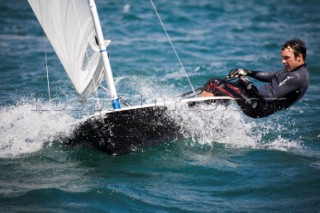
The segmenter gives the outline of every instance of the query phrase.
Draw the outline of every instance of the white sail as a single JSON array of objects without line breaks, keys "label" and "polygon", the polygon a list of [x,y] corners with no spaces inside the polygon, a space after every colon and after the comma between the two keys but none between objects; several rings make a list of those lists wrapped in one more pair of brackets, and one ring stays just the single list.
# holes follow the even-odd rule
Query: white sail
[{"label": "white sail", "polygon": [[37,17],[48,38],[73,84],[77,91],[83,98],[87,98],[101,83],[103,75],[103,64],[100,53],[99,47],[96,42],[96,38],[95,30],[89,7],[88,0],[28,0],[28,1]]}]

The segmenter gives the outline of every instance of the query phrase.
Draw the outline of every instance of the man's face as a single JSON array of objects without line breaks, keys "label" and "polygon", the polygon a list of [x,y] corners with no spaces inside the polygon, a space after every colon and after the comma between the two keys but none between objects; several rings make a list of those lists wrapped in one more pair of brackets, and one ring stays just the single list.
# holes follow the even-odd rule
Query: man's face
[{"label": "man's face", "polygon": [[295,58],[293,48],[289,47],[281,51],[282,63],[285,67],[285,68],[288,72],[293,70],[297,68],[299,66],[305,63],[304,62],[302,55],[300,53],[297,58],[296,56]]}]

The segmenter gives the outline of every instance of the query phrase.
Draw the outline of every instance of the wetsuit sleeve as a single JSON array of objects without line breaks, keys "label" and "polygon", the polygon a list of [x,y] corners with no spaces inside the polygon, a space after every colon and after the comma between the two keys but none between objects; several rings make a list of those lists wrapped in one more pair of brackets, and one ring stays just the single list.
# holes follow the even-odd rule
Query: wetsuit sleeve
[{"label": "wetsuit sleeve", "polygon": [[263,82],[271,82],[273,77],[275,76],[277,72],[269,72],[253,71],[248,71],[248,76],[249,76]]}]

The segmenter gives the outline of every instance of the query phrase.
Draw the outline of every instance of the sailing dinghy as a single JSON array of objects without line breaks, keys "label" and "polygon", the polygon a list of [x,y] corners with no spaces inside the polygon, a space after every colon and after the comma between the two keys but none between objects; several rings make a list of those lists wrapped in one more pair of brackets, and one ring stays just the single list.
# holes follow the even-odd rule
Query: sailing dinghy
[{"label": "sailing dinghy", "polygon": [[[168,116],[166,112],[167,108],[166,104],[154,104],[133,106],[121,108],[114,81],[111,67],[107,51],[107,47],[111,41],[105,41],[99,19],[96,5],[94,0],[28,0],[39,22],[73,84],[82,99],[86,100],[99,86],[105,76],[112,102],[113,110],[106,110],[90,116],[76,128],[70,143],[75,144],[83,144],[92,146],[114,155],[128,153],[144,147],[150,146],[182,137],[179,126],[172,117]],[[177,100],[182,103],[193,103],[221,99],[221,97],[215,97],[211,98],[196,98]]]}]

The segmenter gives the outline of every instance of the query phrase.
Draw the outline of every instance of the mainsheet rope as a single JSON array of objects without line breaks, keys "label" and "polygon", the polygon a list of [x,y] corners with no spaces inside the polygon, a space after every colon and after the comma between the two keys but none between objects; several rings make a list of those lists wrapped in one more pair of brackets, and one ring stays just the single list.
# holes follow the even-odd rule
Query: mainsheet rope
[{"label": "mainsheet rope", "polygon": [[153,4],[153,0],[150,0],[150,4],[151,3],[156,14],[160,22],[160,24],[161,24],[166,35],[168,40],[169,41],[174,52],[179,62],[183,72],[184,72],[185,75],[189,83],[194,94],[196,94],[196,92],[193,85],[192,84],[188,75],[183,64],[182,63],[182,62],[176,50],[170,37],[158,12],[154,3]]}]

